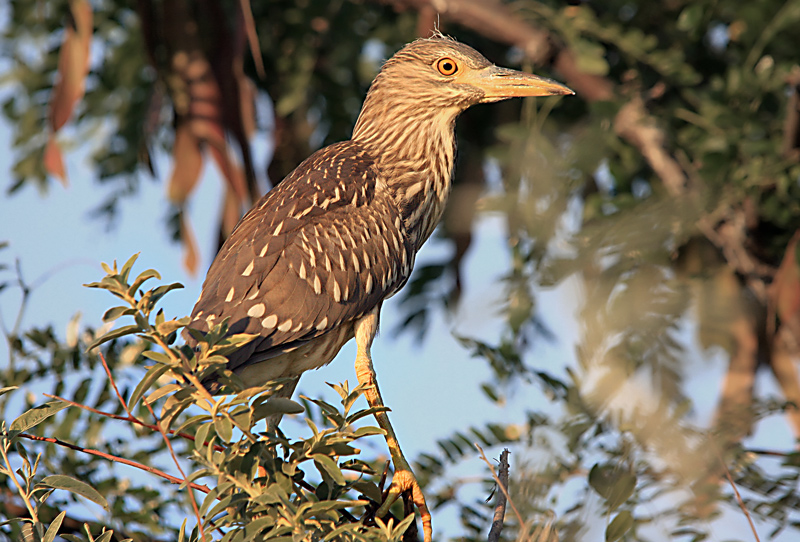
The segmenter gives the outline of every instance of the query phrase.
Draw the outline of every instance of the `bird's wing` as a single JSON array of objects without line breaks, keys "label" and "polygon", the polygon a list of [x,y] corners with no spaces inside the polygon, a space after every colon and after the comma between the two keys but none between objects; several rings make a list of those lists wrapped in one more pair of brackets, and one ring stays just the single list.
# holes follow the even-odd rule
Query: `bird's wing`
[{"label": "bird's wing", "polygon": [[[279,355],[367,313],[403,285],[413,265],[413,250],[405,235],[397,207],[384,189],[377,170],[363,149],[353,142],[343,142],[323,149],[310,157],[265,197],[244,217],[224,244],[211,266],[192,316],[191,328],[206,332],[210,325],[229,317],[229,332],[258,334],[257,338],[231,356],[229,368],[233,370]],[[188,333],[184,335],[190,345],[195,343]]]}]

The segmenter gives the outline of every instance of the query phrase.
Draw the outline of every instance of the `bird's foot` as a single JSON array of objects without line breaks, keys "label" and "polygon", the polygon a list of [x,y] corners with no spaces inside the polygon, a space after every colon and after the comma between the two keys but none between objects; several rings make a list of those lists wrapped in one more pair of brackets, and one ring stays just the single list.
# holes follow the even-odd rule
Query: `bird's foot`
[{"label": "bird's foot", "polygon": [[387,514],[392,504],[402,495],[408,492],[414,505],[419,510],[423,527],[424,542],[432,542],[432,527],[431,516],[426,501],[419,484],[409,467],[406,468],[398,467],[393,476],[392,482],[386,493],[383,503],[376,513],[376,517],[382,517]]}]

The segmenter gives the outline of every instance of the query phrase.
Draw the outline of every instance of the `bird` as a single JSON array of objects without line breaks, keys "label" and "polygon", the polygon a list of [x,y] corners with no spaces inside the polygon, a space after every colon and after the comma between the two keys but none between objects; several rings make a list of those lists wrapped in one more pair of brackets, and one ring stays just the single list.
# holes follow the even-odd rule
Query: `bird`
[{"label": "bird", "polygon": [[[188,327],[203,334],[227,318],[229,334],[248,333],[256,337],[229,356],[226,369],[239,376],[248,387],[283,380],[281,395],[290,396],[303,372],[329,364],[346,342],[355,338],[357,346],[355,370],[371,408],[384,406],[370,354],[383,302],[400,290],[410,277],[417,254],[442,217],[451,184],[456,146],[454,127],[457,116],[471,106],[515,97],[569,95],[575,92],[551,79],[496,66],[470,46],[438,33],[407,44],[386,61],[371,84],[350,139],[317,150],[255,204],[222,245],[208,271]],[[376,515],[381,518],[402,493],[409,491],[421,517],[425,542],[432,541],[431,516],[417,480],[403,454],[385,408],[374,414],[385,436],[394,467],[391,485]],[[188,345],[197,346],[197,340],[189,333],[183,333]]]}]

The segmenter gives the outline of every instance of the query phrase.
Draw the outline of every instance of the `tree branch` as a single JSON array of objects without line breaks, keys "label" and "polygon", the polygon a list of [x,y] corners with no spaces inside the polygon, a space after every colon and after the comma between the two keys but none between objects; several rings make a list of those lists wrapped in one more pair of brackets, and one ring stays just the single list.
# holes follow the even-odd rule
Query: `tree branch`
[{"label": "tree branch", "polygon": [[621,108],[615,118],[614,123],[615,132],[639,151],[665,186],[671,196],[680,196],[686,194],[687,182],[687,176],[676,160],[667,151],[665,146],[666,135],[656,124],[654,119],[646,112],[641,96],[636,96]]},{"label": "tree branch", "polygon": [[[144,427],[158,433],[159,429],[155,424],[149,424],[133,416],[123,416],[107,412],[55,395],[44,393],[42,394],[46,397],[52,398],[78,408],[112,419],[126,421]],[[170,429],[167,434],[175,435],[193,442],[196,440],[194,435],[182,432],[177,432]],[[226,448],[216,444],[214,446],[215,451],[222,451]]]},{"label": "tree branch", "polygon": [[[493,466],[486,456],[483,450],[479,444],[474,443],[474,446],[479,450],[482,459],[489,467],[493,477],[497,483],[502,493],[516,515],[520,528],[524,526],[525,523],[521,515],[513,502],[510,498],[507,488],[507,478],[506,481],[506,485],[504,486],[501,480],[498,476]],[[504,452],[508,452],[507,448]]]},{"label": "tree branch", "polygon": [[[51,443],[77,451],[127,465],[156,475],[165,479],[174,484],[183,484],[185,480],[175,477],[157,469],[125,458],[102,452],[97,450],[86,448],[50,437],[43,437],[20,432],[17,436],[31,440],[47,442]],[[207,494],[211,491],[207,486],[194,483],[189,483],[187,486]]]},{"label": "tree branch", "polygon": [[497,502],[494,513],[492,525],[488,537],[488,542],[499,542],[501,533],[504,525],[504,519],[507,501],[506,494],[508,486],[509,468],[508,457],[510,453],[506,447],[500,455],[500,464],[498,480],[500,485],[506,489],[506,491],[500,491],[497,495]]}]

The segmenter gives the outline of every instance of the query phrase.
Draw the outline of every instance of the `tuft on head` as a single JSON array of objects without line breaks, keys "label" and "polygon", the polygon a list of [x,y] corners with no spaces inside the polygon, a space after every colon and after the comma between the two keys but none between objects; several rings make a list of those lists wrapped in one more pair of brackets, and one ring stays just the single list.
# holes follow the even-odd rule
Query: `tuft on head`
[{"label": "tuft on head", "polygon": [[420,39],[438,39],[449,40],[454,42],[458,41],[454,38],[446,35],[441,32],[439,28],[437,23],[434,27],[429,38],[417,38]]}]

